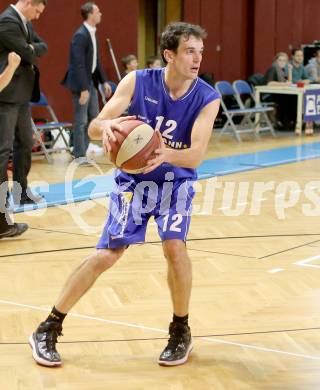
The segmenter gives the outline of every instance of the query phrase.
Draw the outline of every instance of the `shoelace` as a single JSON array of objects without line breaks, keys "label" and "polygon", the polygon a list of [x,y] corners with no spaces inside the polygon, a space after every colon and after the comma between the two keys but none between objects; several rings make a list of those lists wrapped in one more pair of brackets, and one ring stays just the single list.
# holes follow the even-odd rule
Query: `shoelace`
[{"label": "shoelace", "polygon": [[183,336],[180,332],[176,331],[172,331],[172,332],[170,335],[169,341],[168,342],[167,349],[175,350],[180,343],[183,343]]},{"label": "shoelace", "polygon": [[63,336],[63,335],[61,331],[59,332],[56,330],[52,330],[45,332],[46,336],[45,341],[46,339],[46,345],[49,350],[53,350],[56,351],[55,344],[58,342],[57,339],[59,336]]}]

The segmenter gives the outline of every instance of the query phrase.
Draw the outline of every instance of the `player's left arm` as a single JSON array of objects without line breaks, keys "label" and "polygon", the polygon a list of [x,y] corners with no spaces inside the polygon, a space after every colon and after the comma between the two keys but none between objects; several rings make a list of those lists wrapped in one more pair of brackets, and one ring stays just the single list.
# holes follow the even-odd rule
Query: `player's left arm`
[{"label": "player's left arm", "polygon": [[156,157],[148,161],[148,165],[144,172],[145,173],[150,172],[165,162],[169,163],[173,165],[185,168],[197,168],[203,159],[213,130],[213,125],[219,110],[220,103],[220,99],[216,99],[204,107],[200,112],[193,126],[191,136],[191,147],[183,150],[177,150],[166,147],[159,132],[158,134],[161,144],[160,148],[155,151]]}]

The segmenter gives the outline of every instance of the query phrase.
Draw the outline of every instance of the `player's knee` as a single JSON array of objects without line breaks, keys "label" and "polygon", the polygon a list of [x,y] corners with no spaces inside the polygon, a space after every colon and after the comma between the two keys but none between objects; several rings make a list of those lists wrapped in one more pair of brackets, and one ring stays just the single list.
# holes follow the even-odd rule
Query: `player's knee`
[{"label": "player's knee", "polygon": [[172,240],[171,242],[164,245],[164,254],[168,262],[172,265],[178,265],[182,262],[185,257],[186,259],[186,248],[184,242],[177,240]]},{"label": "player's knee", "polygon": [[100,274],[106,270],[114,265],[116,261],[120,258],[124,250],[120,249],[105,249],[101,250],[98,250],[92,259],[92,263],[94,268],[94,271],[98,274]]}]

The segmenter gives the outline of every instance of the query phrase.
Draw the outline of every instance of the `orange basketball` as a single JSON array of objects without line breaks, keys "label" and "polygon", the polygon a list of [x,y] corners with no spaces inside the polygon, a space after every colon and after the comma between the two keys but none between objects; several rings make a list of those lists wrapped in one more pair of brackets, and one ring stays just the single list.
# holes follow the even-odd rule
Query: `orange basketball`
[{"label": "orange basketball", "polygon": [[120,169],[126,172],[134,174],[141,173],[146,166],[149,159],[153,157],[154,152],[159,146],[159,140],[155,131],[151,126],[140,120],[129,120],[121,122],[122,132],[115,130],[114,134],[117,140],[116,142],[109,140],[112,149],[109,155],[111,162]]}]

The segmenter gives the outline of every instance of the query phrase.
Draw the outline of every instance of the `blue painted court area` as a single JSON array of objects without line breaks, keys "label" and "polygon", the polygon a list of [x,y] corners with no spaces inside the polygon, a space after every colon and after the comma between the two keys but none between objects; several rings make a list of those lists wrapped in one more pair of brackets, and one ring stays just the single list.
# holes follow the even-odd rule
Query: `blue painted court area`
[{"label": "blue painted court area", "polygon": [[[234,155],[206,160],[202,163],[198,169],[198,175],[199,179],[204,179],[216,176],[221,176],[241,172],[279,165],[298,162],[305,160],[320,158],[320,142],[314,142],[297,146],[293,146],[278,148],[252,153]],[[35,206],[27,205],[24,207],[13,206],[13,212],[19,212],[65,204],[104,197],[108,196],[113,189],[113,175],[100,175],[70,182],[52,184],[45,186],[31,188],[33,191],[44,196],[45,200]]]}]

